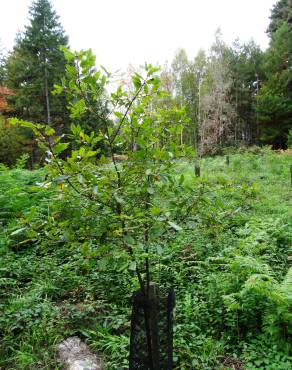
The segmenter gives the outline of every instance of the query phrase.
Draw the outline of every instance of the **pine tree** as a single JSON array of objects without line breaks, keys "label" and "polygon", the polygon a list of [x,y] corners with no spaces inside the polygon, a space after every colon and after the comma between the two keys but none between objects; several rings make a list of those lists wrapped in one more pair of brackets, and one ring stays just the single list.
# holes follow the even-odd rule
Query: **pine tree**
[{"label": "pine tree", "polygon": [[58,17],[49,0],[36,0],[32,4],[29,10],[30,18],[30,23],[26,28],[23,34],[18,35],[15,46],[8,59],[7,65],[8,79],[7,84],[13,89],[14,94],[11,100],[17,112],[21,117],[36,121],[40,121],[55,125],[64,123],[65,118],[67,113],[65,96],[53,96],[51,92],[55,83],[59,83],[65,72],[65,59],[63,53],[60,49],[61,45],[68,46],[68,40],[60,23]]},{"label": "pine tree", "polygon": [[280,28],[284,22],[286,22],[290,25],[292,25],[292,0],[279,0],[274,6],[271,12],[270,21],[270,23],[267,32],[268,32],[270,36]]},{"label": "pine tree", "polygon": [[266,77],[257,99],[257,108],[260,124],[260,129],[261,141],[266,144],[272,144],[274,148],[285,148],[287,145],[287,138],[289,130],[292,126],[292,26],[285,22],[283,22],[279,29],[272,34],[272,38],[270,46],[265,55],[265,71]]},{"label": "pine tree", "polygon": [[255,44],[252,40],[247,43],[241,44],[238,39],[233,43],[233,47],[230,51],[229,61],[232,77],[231,101],[236,110],[237,116],[234,129],[234,140],[235,144],[250,144],[258,141],[259,128],[257,116],[255,111],[256,99],[260,87],[265,78],[265,75],[263,69],[263,59],[264,55],[259,46]]}]

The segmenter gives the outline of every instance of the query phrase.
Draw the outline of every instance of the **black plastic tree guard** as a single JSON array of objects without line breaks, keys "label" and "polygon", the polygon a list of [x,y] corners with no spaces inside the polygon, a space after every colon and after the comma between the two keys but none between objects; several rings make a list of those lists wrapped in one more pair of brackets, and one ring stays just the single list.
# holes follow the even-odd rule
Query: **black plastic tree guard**
[{"label": "black plastic tree guard", "polygon": [[[173,289],[169,289],[155,288],[153,291],[153,285],[148,299],[141,290],[133,294],[133,300],[131,324],[130,354],[129,359],[129,370],[173,370],[173,311],[175,304],[175,297]],[[148,326],[148,337],[146,328]],[[149,331],[151,337],[149,339]],[[151,347],[149,352],[149,346]]]}]

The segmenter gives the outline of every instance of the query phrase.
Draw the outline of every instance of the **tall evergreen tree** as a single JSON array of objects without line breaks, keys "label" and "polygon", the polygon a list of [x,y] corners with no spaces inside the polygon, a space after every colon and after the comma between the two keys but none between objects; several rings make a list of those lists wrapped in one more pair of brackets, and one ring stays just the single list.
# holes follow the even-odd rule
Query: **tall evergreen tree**
[{"label": "tall evergreen tree", "polygon": [[284,22],[286,22],[291,25],[292,25],[292,0],[279,0],[274,6],[271,12],[270,21],[270,23],[267,32],[268,32],[270,36],[280,28]]},{"label": "tall evergreen tree", "polygon": [[35,0],[32,4],[29,10],[30,18],[30,23],[22,34],[18,35],[15,46],[8,59],[7,65],[8,79],[8,86],[12,88],[14,93],[11,99],[16,111],[20,116],[36,121],[40,121],[55,125],[64,123],[67,113],[65,96],[53,96],[51,92],[55,83],[59,83],[65,72],[65,66],[66,62],[63,53],[60,49],[61,45],[68,46],[68,39],[49,0]]},{"label": "tall evergreen tree", "polygon": [[287,138],[288,132],[292,127],[292,26],[285,21],[278,30],[272,34],[272,38],[270,46],[265,55],[265,65],[266,79],[260,91],[257,101],[257,107],[260,123],[260,129],[261,139],[263,143],[270,144],[275,148],[285,148],[287,144]]},{"label": "tall evergreen tree", "polygon": [[234,138],[235,144],[245,143],[246,144],[250,144],[254,142],[258,142],[258,121],[254,106],[255,104],[255,99],[258,93],[261,84],[265,77],[263,69],[263,53],[260,48],[252,41],[241,45],[238,40],[236,40],[232,49],[230,47],[229,64],[231,69],[232,79],[232,88],[231,92],[232,96],[232,103],[237,113],[237,118],[235,122],[234,133]]}]

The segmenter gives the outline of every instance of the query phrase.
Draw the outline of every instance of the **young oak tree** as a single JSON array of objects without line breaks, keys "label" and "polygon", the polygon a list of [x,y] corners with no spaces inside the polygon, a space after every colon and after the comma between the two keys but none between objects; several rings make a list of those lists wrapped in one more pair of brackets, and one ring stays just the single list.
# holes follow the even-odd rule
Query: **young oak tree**
[{"label": "young oak tree", "polygon": [[[185,121],[182,110],[172,111],[172,115],[176,115],[173,126],[169,124],[169,116],[161,109],[154,110],[153,101],[166,96],[161,90],[158,69],[147,63],[143,72],[132,74],[132,89],[124,89],[121,85],[109,97],[109,115],[100,117],[105,111],[99,112],[83,92],[90,91],[95,98],[99,99],[102,89],[109,83],[110,75],[99,70],[92,74],[95,59],[90,51],[75,53],[65,50],[65,55],[70,66],[67,70],[67,78],[63,80],[64,84],[56,87],[58,94],[69,89],[76,98],[70,107],[71,114],[80,118],[89,111],[103,122],[98,133],[85,134],[79,125],[71,125],[70,139],[74,144],[69,155],[61,159],[60,154],[69,147],[69,143],[55,133],[53,127],[22,121],[23,126],[30,127],[38,138],[40,147],[48,153],[47,166],[54,184],[60,185],[62,195],[70,198],[72,204],[78,197],[86,238],[86,246],[90,245],[95,257],[107,264],[121,262],[120,272],[126,269],[135,272],[139,287],[145,299],[149,299],[151,283],[156,273],[157,261],[163,250],[166,235],[173,235],[182,228],[185,222],[195,209],[200,191],[184,184],[184,176],[178,174],[176,159],[193,154],[191,150],[180,142],[180,132]],[[146,308],[145,315],[148,349],[151,355],[151,331],[149,321],[149,313]],[[96,143],[101,143],[110,149],[107,157],[96,150]],[[92,231],[91,217],[98,221]],[[61,227],[70,229],[70,220]],[[123,158],[117,156],[117,152],[123,154]],[[73,237],[75,244],[79,236]]]}]

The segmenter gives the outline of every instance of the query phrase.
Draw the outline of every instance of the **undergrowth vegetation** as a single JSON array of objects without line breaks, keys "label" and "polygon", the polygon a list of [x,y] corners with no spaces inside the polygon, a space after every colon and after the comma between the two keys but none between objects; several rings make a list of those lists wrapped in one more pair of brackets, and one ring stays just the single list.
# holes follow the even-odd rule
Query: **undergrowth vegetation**
[{"label": "undergrowth vegetation", "polygon": [[[153,262],[155,279],[162,285],[174,287],[176,295],[174,338],[175,369],[291,369],[292,295],[292,271],[288,264],[292,241],[292,210],[289,171],[291,156],[284,154],[277,154],[268,151],[230,155],[230,165],[226,164],[224,157],[205,158],[201,162],[201,178],[194,177],[194,164],[178,160],[175,169],[182,191],[193,200],[192,213],[180,229],[170,228],[159,242],[150,246]],[[99,227],[100,215],[79,199],[70,197],[60,189],[62,185],[46,187],[46,171],[7,170],[3,167],[0,171],[0,345],[0,369],[60,369],[56,356],[55,345],[68,336],[77,335],[86,341],[94,351],[102,355],[111,370],[128,369],[128,358],[132,291],[139,288],[134,268],[129,267],[129,259],[114,248],[115,239],[97,247],[95,240],[102,240]],[[177,194],[169,192],[167,201],[175,203]],[[182,222],[179,212],[176,216]]]}]

